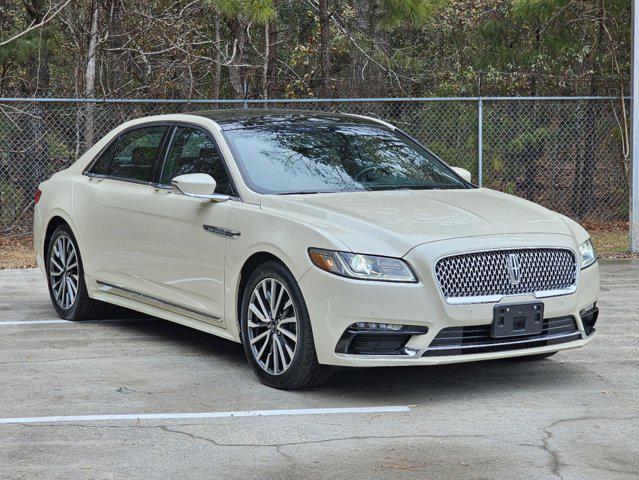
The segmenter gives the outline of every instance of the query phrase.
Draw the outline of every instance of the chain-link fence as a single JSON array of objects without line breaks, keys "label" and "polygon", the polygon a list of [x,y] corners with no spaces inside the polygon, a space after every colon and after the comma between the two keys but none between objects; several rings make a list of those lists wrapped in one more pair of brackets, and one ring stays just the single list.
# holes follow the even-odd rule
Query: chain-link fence
[{"label": "chain-link fence", "polygon": [[110,100],[102,101],[42,99],[0,99],[0,233],[22,233],[30,229],[33,194],[39,182],[72,163],[92,144],[117,125],[127,120],[148,115],[208,109],[253,108],[287,108],[338,111],[374,116],[391,122],[421,141],[452,165],[470,169],[474,182],[523,197],[579,220],[608,221],[628,219],[628,170],[622,147],[627,131],[623,106],[619,99],[592,97],[567,98],[496,98],[269,100],[242,101]]}]

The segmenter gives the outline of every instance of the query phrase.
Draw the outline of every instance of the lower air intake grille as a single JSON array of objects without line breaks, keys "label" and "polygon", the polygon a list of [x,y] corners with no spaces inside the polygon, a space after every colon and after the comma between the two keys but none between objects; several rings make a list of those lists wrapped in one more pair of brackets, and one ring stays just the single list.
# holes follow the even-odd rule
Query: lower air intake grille
[{"label": "lower air intake grille", "polygon": [[490,325],[466,326],[462,327],[450,327],[442,329],[433,340],[423,356],[435,356],[458,355],[495,352],[536,347],[563,343],[580,339],[581,335],[577,327],[574,317],[569,316],[544,319],[542,333],[534,335],[499,338],[492,338],[490,331]]},{"label": "lower air intake grille", "polygon": [[396,355],[403,354],[403,348],[411,337],[411,335],[400,335],[368,334],[367,333],[355,335],[348,348],[347,353],[358,354]]}]

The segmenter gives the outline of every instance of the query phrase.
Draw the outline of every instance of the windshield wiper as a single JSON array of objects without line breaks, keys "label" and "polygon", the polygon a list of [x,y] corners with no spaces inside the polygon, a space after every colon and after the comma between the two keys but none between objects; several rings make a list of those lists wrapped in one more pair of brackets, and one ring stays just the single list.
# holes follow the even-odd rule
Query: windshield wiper
[{"label": "windshield wiper", "polygon": [[293,191],[289,192],[283,192],[276,194],[279,195],[290,195],[309,194],[327,193],[331,193],[331,192],[311,191]]},{"label": "windshield wiper", "polygon": [[420,190],[437,189],[442,187],[437,186],[417,185],[390,185],[386,186],[367,186],[367,190],[373,191],[392,190]]}]

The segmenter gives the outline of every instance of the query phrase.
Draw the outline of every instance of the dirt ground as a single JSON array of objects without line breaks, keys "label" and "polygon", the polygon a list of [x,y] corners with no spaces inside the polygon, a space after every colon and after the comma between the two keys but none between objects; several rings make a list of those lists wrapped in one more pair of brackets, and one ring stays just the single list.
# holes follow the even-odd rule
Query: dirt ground
[{"label": "dirt ground", "polygon": [[[600,258],[625,258],[638,257],[628,253],[628,222],[604,223],[596,223],[588,222],[583,225],[590,233],[595,243],[597,254]],[[31,236],[4,236],[0,235],[0,269],[15,268],[27,268],[36,266]]]},{"label": "dirt ground", "polygon": [[27,268],[36,266],[35,255],[33,247],[32,237],[28,236],[15,237],[0,236],[0,269],[13,268]]}]

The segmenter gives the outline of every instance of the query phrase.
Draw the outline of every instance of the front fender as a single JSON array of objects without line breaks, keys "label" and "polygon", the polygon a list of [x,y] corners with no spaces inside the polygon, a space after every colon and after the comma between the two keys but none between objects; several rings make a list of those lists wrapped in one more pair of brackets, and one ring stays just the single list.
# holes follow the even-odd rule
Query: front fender
[{"label": "front fender", "polygon": [[261,209],[259,205],[237,202],[229,218],[229,229],[241,233],[237,238],[227,240],[226,247],[225,292],[225,316],[227,320],[227,328],[239,340],[237,308],[240,297],[239,288],[242,270],[248,259],[257,253],[267,253],[277,258],[287,267],[298,282],[312,265],[307,253],[308,247],[348,250],[347,246],[337,239],[312,227],[294,219]]}]

